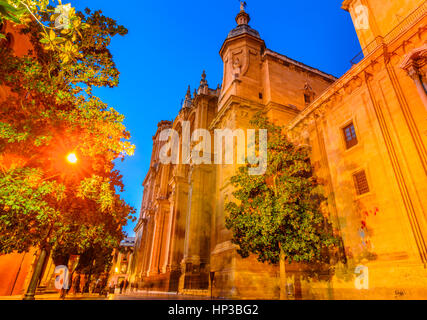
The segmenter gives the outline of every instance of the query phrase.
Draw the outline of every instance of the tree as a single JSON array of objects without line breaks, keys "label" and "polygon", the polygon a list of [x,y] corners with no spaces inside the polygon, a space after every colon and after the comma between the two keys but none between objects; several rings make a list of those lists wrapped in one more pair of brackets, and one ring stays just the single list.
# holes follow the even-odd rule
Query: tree
[{"label": "tree", "polygon": [[112,265],[113,256],[111,250],[99,245],[96,245],[91,247],[85,251],[80,255],[80,258],[75,270],[73,270],[79,274],[86,274],[86,279],[85,286],[83,290],[84,293],[90,292],[89,291],[91,280],[92,275],[95,275],[97,279],[99,276],[108,274]]},{"label": "tree", "polygon": [[[60,52],[63,65],[75,61],[80,54],[77,46],[78,38],[82,38],[82,30],[89,28],[88,24],[82,23],[81,18],[77,15],[75,10],[70,4],[62,5],[62,0],[57,0],[58,4],[55,8],[50,5],[51,1],[47,0],[0,0],[0,24],[6,21],[20,25],[26,25],[33,21],[37,22],[41,28],[40,30],[42,37],[39,41],[43,44],[45,49]],[[0,33],[0,39],[6,39],[5,35]]]},{"label": "tree", "polygon": [[285,289],[286,277],[285,265],[292,262],[323,263],[328,262],[328,253],[336,249],[340,242],[334,234],[326,216],[322,211],[322,205],[325,199],[322,194],[321,186],[313,171],[310,161],[308,147],[294,145],[286,136],[284,129],[269,122],[261,114],[257,114],[251,122],[255,127],[268,130],[268,142],[267,146],[268,156],[266,173],[262,175],[249,175],[248,170],[249,165],[240,167],[237,174],[231,178],[231,182],[235,189],[233,195],[236,200],[226,203],[226,211],[230,214],[226,220],[226,227],[233,232],[232,242],[238,246],[238,252],[244,259],[251,254],[257,255],[259,261],[276,264],[280,261],[281,284],[281,299],[287,296]]},{"label": "tree", "polygon": [[[82,37],[76,39],[79,51],[74,57],[74,63],[64,64],[62,52],[54,50],[47,50],[41,41],[44,35],[40,32],[43,27],[34,20],[21,30],[31,38],[33,48],[28,56],[16,57],[10,49],[0,43],[0,86],[7,87],[10,93],[5,101],[0,101],[0,253],[28,251],[30,247],[38,247],[42,250],[62,250],[72,254],[80,254],[92,247],[99,246],[109,251],[117,247],[124,236],[122,229],[129,219],[134,219],[135,210],[122,200],[117,192],[123,191],[122,175],[114,168],[116,160],[133,154],[134,146],[129,142],[130,136],[123,123],[124,117],[93,94],[93,87],[117,87],[119,74],[109,50],[111,38],[117,35],[125,35],[127,30],[108,17],[103,16],[101,11],[92,11],[76,12],[81,22],[91,26],[81,31]],[[66,156],[71,152],[77,155],[78,163],[74,165],[67,163]],[[42,15],[41,22],[46,23],[47,16]]]}]

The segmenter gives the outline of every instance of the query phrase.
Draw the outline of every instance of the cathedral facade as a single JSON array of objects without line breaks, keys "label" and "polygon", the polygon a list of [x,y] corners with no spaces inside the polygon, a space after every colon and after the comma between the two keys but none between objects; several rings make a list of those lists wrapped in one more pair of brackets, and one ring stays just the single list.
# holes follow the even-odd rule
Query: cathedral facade
[{"label": "cathedral facade", "polygon": [[[309,280],[302,267],[288,266],[288,298],[305,299],[362,299],[427,298],[427,139],[426,22],[427,3],[423,0],[345,0],[342,7],[351,14],[363,51],[354,61],[352,68],[339,79],[268,49],[258,32],[249,26],[250,18],[243,6],[236,18],[237,26],[230,32],[219,51],[224,65],[222,86],[211,89],[203,72],[199,88],[192,94],[189,88],[181,110],[174,121],[161,121],[153,138],[153,150],[149,171],[143,183],[144,191],[140,217],[135,229],[136,240],[131,279],[148,290],[201,295],[229,298],[277,299],[280,291],[278,266],[258,262],[254,256],[242,260],[231,241],[232,233],[225,226],[225,203],[231,199],[233,190],[230,179],[236,172],[237,164],[197,164],[183,150],[195,133],[200,128],[213,133],[220,129],[247,129],[253,114],[260,110],[272,121],[287,128],[294,143],[310,145],[312,151],[311,160],[317,176],[322,179],[328,200],[329,218],[343,240],[346,263],[337,265],[321,278]],[[178,163],[165,164],[160,161],[163,142],[161,132],[172,129],[178,133],[181,153]]]}]

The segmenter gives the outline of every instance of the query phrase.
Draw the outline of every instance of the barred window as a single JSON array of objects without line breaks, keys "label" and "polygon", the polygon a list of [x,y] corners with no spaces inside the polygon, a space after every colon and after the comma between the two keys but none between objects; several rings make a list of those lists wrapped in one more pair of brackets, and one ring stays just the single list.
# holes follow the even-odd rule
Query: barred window
[{"label": "barred window", "polygon": [[343,127],[343,132],[346,144],[346,148],[349,149],[354,146],[358,144],[358,141],[353,123],[351,123],[344,128]]},{"label": "barred window", "polygon": [[368,193],[369,193],[370,189],[369,188],[368,182],[365,171],[363,170],[353,174],[353,178],[357,195],[362,195]]}]

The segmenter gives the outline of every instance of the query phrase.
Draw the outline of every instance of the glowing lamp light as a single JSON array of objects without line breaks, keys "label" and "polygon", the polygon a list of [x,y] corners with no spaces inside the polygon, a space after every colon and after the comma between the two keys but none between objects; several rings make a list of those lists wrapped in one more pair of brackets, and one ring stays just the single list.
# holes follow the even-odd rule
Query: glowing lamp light
[{"label": "glowing lamp light", "polygon": [[75,153],[72,153],[68,154],[66,158],[69,163],[74,164],[78,162],[78,159]]}]

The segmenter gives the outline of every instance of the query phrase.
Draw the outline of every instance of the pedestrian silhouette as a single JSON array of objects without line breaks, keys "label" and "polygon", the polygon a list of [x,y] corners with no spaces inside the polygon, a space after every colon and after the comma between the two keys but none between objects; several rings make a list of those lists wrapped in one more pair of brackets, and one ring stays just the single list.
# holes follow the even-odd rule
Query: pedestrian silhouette
[{"label": "pedestrian silhouette", "polygon": [[126,292],[127,288],[129,284],[128,280],[125,280],[124,286],[124,290],[126,294]]},{"label": "pedestrian silhouette", "polygon": [[119,285],[120,289],[120,294],[122,294],[124,285],[124,280],[122,280]]}]

